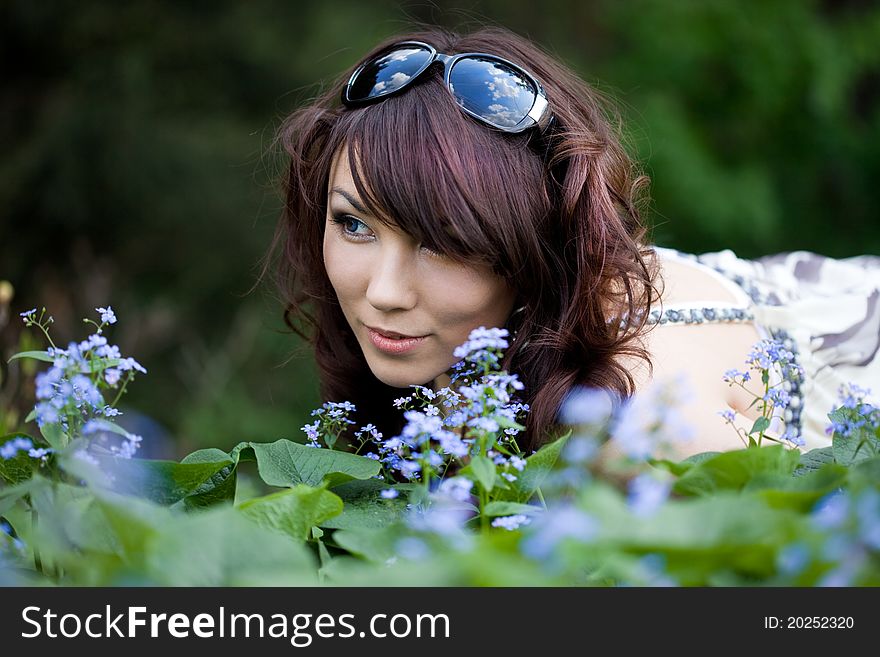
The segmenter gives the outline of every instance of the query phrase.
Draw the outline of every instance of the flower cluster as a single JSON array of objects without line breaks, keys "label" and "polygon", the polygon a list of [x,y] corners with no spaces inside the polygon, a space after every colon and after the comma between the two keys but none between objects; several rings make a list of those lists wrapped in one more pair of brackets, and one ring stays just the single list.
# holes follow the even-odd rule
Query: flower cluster
[{"label": "flower cluster", "polygon": [[309,441],[308,445],[316,448],[321,446],[318,440],[319,436],[323,438],[324,442],[332,449],[335,445],[340,435],[344,430],[345,425],[352,425],[356,423],[348,418],[348,414],[356,411],[355,405],[347,401],[342,402],[325,402],[321,408],[312,411],[311,416],[319,418],[312,423],[304,425],[301,430],[305,432]]},{"label": "flower cluster", "polygon": [[[792,397],[786,389],[786,381],[802,380],[804,375],[803,368],[795,362],[795,356],[790,350],[786,349],[783,342],[777,339],[762,339],[753,346],[747,356],[745,363],[752,370],[759,372],[765,390],[760,397],[745,387],[744,383],[752,379],[748,370],[728,369],[721,378],[730,386],[738,385],[755,397],[763,416],[753,426],[752,430],[747,433],[735,424],[737,413],[734,409],[725,409],[718,412],[728,425],[733,427],[741,437],[745,445],[754,444],[760,446],[763,438],[776,440],[765,433],[774,419],[782,420],[782,415],[774,415],[776,411],[784,412],[792,402]],[[805,442],[793,424],[786,427],[780,439],[797,446],[803,446]],[[770,372],[773,368],[781,374],[780,382],[770,386]],[[750,436],[757,434],[757,441]]]},{"label": "flower cluster", "polygon": [[[515,482],[526,466],[526,459],[516,443],[516,437],[525,427],[520,422],[530,408],[514,396],[524,387],[517,376],[497,371],[503,349],[507,347],[507,329],[479,327],[471,332],[467,341],[453,352],[460,359],[452,369],[451,384],[436,391],[422,385],[413,385],[411,394],[394,400],[394,407],[403,411],[404,427],[398,435],[386,437],[372,424],[361,427],[354,435],[360,443],[356,452],[378,461],[383,468],[379,477],[391,483],[403,481],[421,483],[421,497],[414,507],[421,512],[438,505],[438,499],[448,502],[462,496],[464,482],[471,486],[479,478],[472,474],[456,477],[451,476],[477,457],[484,459],[485,466],[494,470],[492,487],[503,489]],[[303,427],[312,446],[319,446],[319,439],[332,448],[343,424],[355,424],[344,415],[355,408],[350,402],[329,402],[313,413],[319,419]],[[496,519],[495,526],[511,529],[527,521],[512,516]],[[460,509],[444,515],[444,522],[453,517],[461,518]],[[391,499],[394,489],[387,489],[381,497]],[[478,484],[484,503],[487,499],[483,484]]]},{"label": "flower cluster", "polygon": [[27,452],[28,456],[35,459],[39,459],[43,462],[47,461],[48,455],[55,450],[48,448],[35,448],[31,439],[27,437],[20,436],[7,441],[0,446],[0,458],[8,460],[16,457],[19,451]]},{"label": "flower cluster", "polygon": [[[53,363],[48,370],[37,375],[35,380],[37,403],[31,416],[45,434],[53,427],[60,429],[62,441],[67,442],[79,436],[90,436],[92,444],[102,444],[112,453],[130,459],[142,438],[128,432],[107,419],[122,415],[115,406],[138,371],[146,374],[146,369],[132,357],[123,357],[118,346],[112,344],[102,335],[104,327],[117,321],[114,311],[109,307],[96,309],[100,317],[100,323],[87,319],[83,321],[95,325],[95,332],[80,342],[70,342],[66,349],[57,347],[52,341],[48,329],[53,320],[51,316],[45,319],[45,307],[38,318],[36,308],[20,314],[26,326],[35,326],[43,332],[51,346],[44,352],[21,354],[25,356],[35,357]],[[108,404],[103,395],[107,390],[115,393],[113,400]]]},{"label": "flower cluster", "polygon": [[836,434],[844,438],[849,438],[862,428],[876,432],[880,426],[880,407],[868,401],[867,397],[871,394],[871,389],[863,388],[853,383],[845,383],[838,388],[838,406],[829,414],[837,417],[826,429],[826,435]]}]

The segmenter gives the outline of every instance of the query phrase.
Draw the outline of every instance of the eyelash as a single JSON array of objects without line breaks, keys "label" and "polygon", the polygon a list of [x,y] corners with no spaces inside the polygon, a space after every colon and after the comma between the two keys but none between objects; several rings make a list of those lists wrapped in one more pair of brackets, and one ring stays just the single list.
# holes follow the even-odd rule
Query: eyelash
[{"label": "eyelash", "polygon": [[[339,233],[346,239],[353,241],[359,242],[366,241],[362,239],[368,236],[354,234],[345,229],[345,225],[350,222],[356,222],[368,228],[364,222],[348,214],[338,214],[332,216],[332,222],[337,225]],[[430,255],[442,258],[442,254],[425,246],[420,247]]]}]

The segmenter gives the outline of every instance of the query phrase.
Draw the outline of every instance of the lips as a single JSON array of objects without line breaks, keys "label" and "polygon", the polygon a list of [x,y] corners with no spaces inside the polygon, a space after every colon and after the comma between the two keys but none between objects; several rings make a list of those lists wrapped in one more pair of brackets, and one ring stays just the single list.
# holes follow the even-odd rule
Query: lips
[{"label": "lips", "polygon": [[414,350],[427,339],[427,336],[394,338],[368,327],[369,338],[374,347],[385,354],[392,355],[398,355],[405,354]]},{"label": "lips", "polygon": [[368,328],[385,337],[393,339],[413,339],[422,337],[426,337],[423,335],[415,335],[403,334],[398,332],[386,330],[378,327],[366,326]]}]

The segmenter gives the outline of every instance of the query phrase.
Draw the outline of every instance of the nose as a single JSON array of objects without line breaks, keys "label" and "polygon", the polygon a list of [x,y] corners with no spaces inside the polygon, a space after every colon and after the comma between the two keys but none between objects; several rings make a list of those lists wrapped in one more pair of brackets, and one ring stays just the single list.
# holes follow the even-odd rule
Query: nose
[{"label": "nose", "polygon": [[381,254],[372,271],[366,294],[367,299],[378,311],[389,312],[402,309],[406,310],[414,307],[418,297],[416,276],[411,254],[406,249],[393,246],[384,246],[381,250]]}]

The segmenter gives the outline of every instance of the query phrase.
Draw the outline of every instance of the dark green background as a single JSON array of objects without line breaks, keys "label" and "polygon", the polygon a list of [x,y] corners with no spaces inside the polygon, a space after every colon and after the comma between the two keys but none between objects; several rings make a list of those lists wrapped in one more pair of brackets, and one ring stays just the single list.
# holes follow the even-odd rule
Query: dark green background
[{"label": "dark green background", "polygon": [[300,429],[319,402],[314,367],[308,353],[296,355],[297,339],[281,333],[280,307],[267,290],[249,292],[281,204],[273,178],[280,163],[265,152],[279,119],[356,60],[379,39],[406,29],[411,18],[462,28],[492,21],[529,36],[622,103],[630,147],[653,178],[651,220],[658,243],[694,252],[731,248],[745,258],[802,248],[837,257],[880,252],[880,234],[875,189],[880,179],[880,7],[866,2],[597,1],[414,3],[349,1],[257,2],[78,2],[3,2],[0,6],[2,64],[0,190],[0,279],[11,282],[16,292],[9,307],[0,305],[0,349],[3,353],[0,431],[16,429],[33,401],[32,370],[6,366],[7,357],[28,343],[16,313],[43,305],[54,315],[57,342],[86,336],[80,321],[96,307],[111,304],[121,319],[108,336],[148,368],[124,399],[122,424],[145,433],[144,455],[176,456],[206,445],[228,447],[242,440],[301,439]]}]

